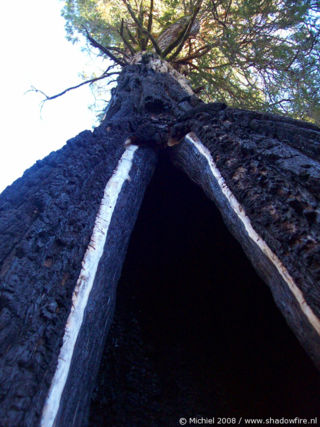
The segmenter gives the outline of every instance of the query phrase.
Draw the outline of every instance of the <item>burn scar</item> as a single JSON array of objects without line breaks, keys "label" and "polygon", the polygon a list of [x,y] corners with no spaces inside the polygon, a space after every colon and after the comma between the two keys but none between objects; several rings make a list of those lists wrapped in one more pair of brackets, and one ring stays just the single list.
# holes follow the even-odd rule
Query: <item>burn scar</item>
[{"label": "burn scar", "polygon": [[131,144],[125,151],[120,159],[116,168],[112,176],[107,183],[97,216],[95,222],[90,242],[85,253],[80,274],[72,296],[72,307],[65,328],[65,333],[63,338],[63,342],[58,359],[58,363],[44,407],[41,419],[41,427],[47,427],[54,426],[57,414],[60,406],[61,398],[67,379],[71,364],[77,338],[82,325],[84,314],[93,285],[98,267],[104,248],[114,210],[123,185],[125,181],[130,179],[129,175],[133,162],[134,154],[138,147]]},{"label": "burn scar", "polygon": [[318,335],[320,335],[320,319],[315,314],[307,303],[302,292],[296,284],[294,280],[286,268],[274,252],[269,247],[265,241],[258,234],[254,229],[249,218],[246,214],[244,209],[230,190],[215,163],[208,149],[205,147],[194,133],[191,132],[186,135],[185,139],[194,146],[199,153],[205,158],[210,168],[212,174],[216,180],[222,192],[228,203],[243,225],[249,237],[260,249],[275,267],[282,278],[287,285],[299,305],[301,310],[304,314]]}]

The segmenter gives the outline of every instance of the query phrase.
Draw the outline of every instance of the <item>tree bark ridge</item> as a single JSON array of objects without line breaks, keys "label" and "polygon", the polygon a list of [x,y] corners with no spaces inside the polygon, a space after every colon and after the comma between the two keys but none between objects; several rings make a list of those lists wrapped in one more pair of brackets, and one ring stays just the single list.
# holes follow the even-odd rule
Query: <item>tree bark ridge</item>
[{"label": "tree bark ridge", "polygon": [[[166,121],[172,111],[184,111],[178,104],[181,99],[190,96],[192,92],[185,83],[183,89],[177,80],[184,81],[182,77],[174,78],[175,71],[170,69],[171,77],[156,73],[156,68],[168,71],[170,67],[157,60],[154,68],[148,62],[127,67],[120,78],[105,119],[94,132],[86,131],[71,140],[60,150],[50,155],[25,172],[24,176],[3,192],[0,198],[0,234],[0,260],[1,300],[0,323],[1,382],[0,403],[3,425],[38,425],[43,407],[56,367],[75,288],[81,269],[81,264],[89,242],[105,186],[111,177],[125,148],[125,141],[132,135],[138,136],[139,145],[152,145],[138,148],[132,172],[118,200],[105,249],[85,316],[84,325],[80,332],[60,407],[57,422],[81,425],[87,415],[88,401],[98,367],[105,337],[112,318],[116,287],[129,238],[145,188],[152,174],[157,157],[154,147],[164,142],[167,132]],[[146,132],[152,120],[153,127]],[[147,144],[140,144],[142,138]]]},{"label": "tree bark ridge", "polygon": [[[165,148],[172,137],[178,141],[192,130],[209,151],[216,166],[231,192],[243,208],[254,229],[286,268],[314,314],[320,318],[320,208],[319,204],[320,176],[319,154],[320,130],[313,125],[272,115],[229,108],[221,104],[207,108],[193,93],[186,80],[167,64],[153,55],[139,55],[122,71],[102,124],[92,132],[86,131],[69,141],[66,146],[36,164],[0,196],[0,277],[1,283],[0,378],[1,382],[0,401],[4,425],[35,425],[39,422],[44,403],[54,374],[74,291],[81,269],[81,263],[88,245],[105,186],[111,177],[125,148],[125,141],[139,145],[131,179],[126,184],[117,204],[112,222],[112,233],[107,241],[102,261],[99,265],[93,299],[89,304],[84,328],[80,331],[77,350],[72,361],[70,379],[66,385],[57,421],[79,426],[87,417],[87,404],[98,367],[104,340],[111,320],[116,287],[129,238],[145,188],[152,174],[159,149]],[[215,200],[230,230],[238,239],[259,273],[269,285],[276,301],[290,325],[318,367],[320,363],[319,337],[306,319],[287,286],[252,242],[228,204],[223,199],[202,157],[185,141],[171,149],[173,160]],[[104,287],[105,279],[111,283],[109,290]],[[108,309],[108,298],[113,299]],[[99,302],[106,306],[105,313]]]},{"label": "tree bark ridge", "polygon": [[[241,204],[253,227],[289,272],[307,304],[319,323],[320,313],[320,290],[319,286],[320,272],[320,243],[319,239],[320,217],[319,195],[320,167],[318,160],[320,141],[320,131],[313,125],[280,117],[242,110],[228,108],[215,114],[200,113],[189,120],[187,128],[193,130],[207,148],[230,191]],[[184,141],[180,146],[175,148],[174,161],[178,164],[214,199],[232,232],[240,242],[259,273],[270,286],[277,304],[281,309],[290,325],[319,368],[320,360],[319,334],[306,320],[299,307],[289,294],[281,280],[265,266],[265,262],[253,248],[248,248],[246,233],[242,231],[238,221],[230,214],[230,206],[221,200],[218,188],[213,190],[210,175],[195,164],[201,160],[191,152]],[[297,142],[300,138],[301,144]]]}]

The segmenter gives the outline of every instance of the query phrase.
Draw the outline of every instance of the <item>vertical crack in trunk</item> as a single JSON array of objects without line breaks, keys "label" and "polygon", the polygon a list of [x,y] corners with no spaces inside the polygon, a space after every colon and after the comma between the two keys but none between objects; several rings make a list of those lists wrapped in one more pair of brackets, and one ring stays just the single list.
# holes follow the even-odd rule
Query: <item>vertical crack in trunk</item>
[{"label": "vertical crack in trunk", "polygon": [[[57,417],[57,423],[80,425],[86,420],[93,379],[97,371],[105,337],[111,322],[117,282],[126,252],[127,243],[146,187],[154,169],[158,151],[178,141],[190,131],[195,132],[206,147],[231,192],[243,207],[254,229],[285,267],[316,318],[320,317],[320,174],[319,159],[320,133],[317,126],[277,116],[228,108],[223,104],[203,104],[193,93],[185,79],[159,58],[150,54],[137,56],[134,62],[123,69],[103,121],[93,132],[86,131],[69,141],[65,147],[36,164],[0,195],[0,280],[0,326],[0,378],[1,382],[0,403],[4,425],[37,424],[58,362],[58,357],[72,303],[72,297],[82,267],[81,263],[88,247],[106,183],[110,180],[125,149],[124,141],[138,145],[130,179],[124,183],[110,226],[113,230],[107,240],[77,340],[79,350],[74,353]],[[173,160],[212,197],[212,193],[231,232],[236,235],[257,270],[271,288],[276,302],[292,328],[316,364],[320,365],[319,337],[303,315],[299,305],[261,256],[250,247],[240,225],[230,213],[227,205],[220,200],[217,187],[212,189],[211,176],[199,155],[195,155],[184,142],[170,148]]]},{"label": "vertical crack in trunk", "polygon": [[[58,365],[58,358],[65,333],[69,331],[68,318],[72,310],[72,299],[82,267],[82,261],[88,248],[106,183],[110,180],[125,149],[124,142],[134,136],[137,143],[144,146],[137,150],[129,181],[125,182],[116,204],[103,254],[97,269],[78,333],[67,378],[60,397],[56,419],[56,424],[81,425],[87,417],[88,405],[104,342],[112,317],[116,287],[130,234],[146,187],[152,174],[157,158],[155,148],[166,144],[169,130],[168,123],[196,100],[183,78],[167,65],[151,58],[125,68],[119,79],[119,84],[113,95],[105,120],[92,132],[86,131],[69,141],[66,146],[39,162],[0,196],[0,233],[0,277],[1,281],[0,300],[1,304],[0,319],[1,323],[0,346],[1,357],[0,378],[1,382],[0,403],[4,425],[37,424]],[[133,144],[126,149],[134,150]]]},{"label": "vertical crack in trunk", "polygon": [[90,426],[105,424],[151,426],[176,425],[180,417],[266,417],[316,416],[319,405],[320,378],[314,366],[290,330],[275,304],[268,288],[258,276],[237,241],[233,238],[213,203],[180,171],[172,166],[165,157],[160,162],[145,196],[131,240],[118,290],[118,296],[114,322],[107,341],[90,412]]},{"label": "vertical crack in trunk", "polygon": [[[90,241],[82,262],[82,266],[77,283],[72,295],[72,307],[66,323],[64,336],[58,359],[58,363],[44,408],[41,420],[41,425],[47,427],[55,425],[57,414],[59,410],[62,394],[68,377],[77,339],[83,322],[84,314],[95,279],[99,263],[103,253],[114,210],[116,205],[125,181],[130,179],[130,173],[133,163],[133,159],[137,146],[130,146],[123,154],[112,176],[105,187],[104,193],[96,219]],[[102,310],[106,308],[101,307]]]},{"label": "vertical crack in trunk", "polygon": [[[201,155],[204,156],[211,171],[213,177],[216,181],[223,195],[226,199],[230,209],[232,209],[244,227],[248,237],[252,240],[275,267],[279,274],[290,290],[299,305],[300,309],[303,313],[317,334],[320,335],[320,320],[308,305],[301,291],[294,281],[292,277],[275,253],[273,253],[264,240],[257,233],[254,229],[249,218],[243,208],[234,196],[226,184],[211,156],[209,151],[194,134],[191,133],[186,136],[186,141],[192,144]],[[214,195],[214,193],[210,196],[214,199],[219,199],[219,197]],[[255,264],[256,258],[252,257],[253,264]],[[271,288],[274,287],[274,283],[270,283]]]},{"label": "vertical crack in trunk", "polygon": [[[175,163],[184,169],[191,179],[198,183],[219,208],[227,225],[239,241],[253,265],[271,289],[276,303],[300,341],[319,369],[320,367],[320,290],[319,286],[320,244],[319,234],[320,228],[320,205],[318,189],[320,182],[320,167],[318,159],[318,149],[320,145],[320,130],[310,124],[261,113],[226,108],[215,115],[201,113],[189,119],[189,125],[205,145],[200,145],[187,137],[185,142],[174,148],[172,157]],[[310,141],[310,145],[306,148],[306,141]],[[301,144],[297,145],[297,137]]]}]

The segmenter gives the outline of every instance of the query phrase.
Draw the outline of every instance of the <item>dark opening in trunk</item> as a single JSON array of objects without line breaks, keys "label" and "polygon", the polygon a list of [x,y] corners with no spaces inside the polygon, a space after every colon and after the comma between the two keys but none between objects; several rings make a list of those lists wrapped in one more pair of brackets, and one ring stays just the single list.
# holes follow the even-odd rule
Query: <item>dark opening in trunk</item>
[{"label": "dark opening in trunk", "polygon": [[118,289],[117,306],[113,325],[109,333],[90,411],[90,426],[110,425],[115,426],[161,426],[178,425],[179,417],[260,417],[314,417],[318,415],[320,386],[318,373],[292,333],[274,303],[270,291],[257,275],[236,240],[231,236],[214,204],[181,172],[175,168],[163,157],[148,189],[131,239],[126,260]]}]

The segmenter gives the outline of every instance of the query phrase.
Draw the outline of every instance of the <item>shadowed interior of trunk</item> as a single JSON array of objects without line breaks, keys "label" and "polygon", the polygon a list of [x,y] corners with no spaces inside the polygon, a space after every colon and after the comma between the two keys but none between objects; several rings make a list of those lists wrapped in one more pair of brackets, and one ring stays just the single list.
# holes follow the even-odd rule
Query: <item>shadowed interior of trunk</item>
[{"label": "shadowed interior of trunk", "polygon": [[318,373],[289,328],[275,305],[269,290],[256,273],[236,240],[231,236],[214,204],[181,172],[171,165],[164,154],[145,196],[137,222],[132,235],[118,290],[117,305],[113,324],[107,339],[102,362],[90,410],[90,426],[106,425],[121,426],[178,425],[179,417],[241,417],[319,417],[320,379]]}]

